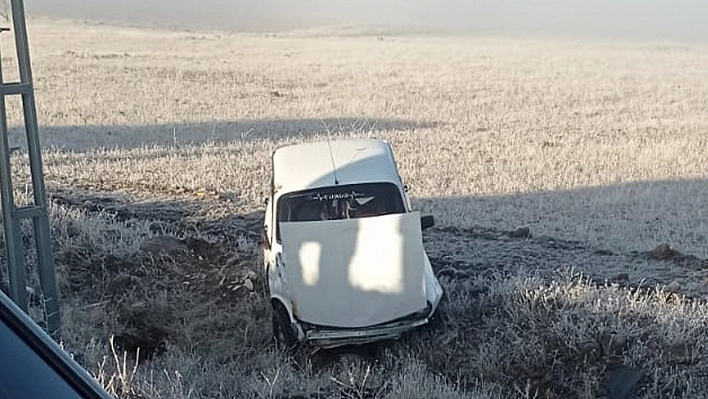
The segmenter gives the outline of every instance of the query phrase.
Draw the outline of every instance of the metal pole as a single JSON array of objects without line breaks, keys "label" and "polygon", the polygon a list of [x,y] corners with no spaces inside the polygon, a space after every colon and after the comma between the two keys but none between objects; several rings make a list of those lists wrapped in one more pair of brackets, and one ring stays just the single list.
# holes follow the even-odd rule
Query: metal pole
[{"label": "metal pole", "polygon": [[[10,283],[10,295],[20,308],[27,312],[26,271],[24,248],[20,228],[21,219],[32,219],[33,233],[40,284],[45,326],[51,336],[58,337],[60,326],[58,291],[54,266],[52,257],[48,205],[43,176],[43,168],[37,123],[37,119],[24,9],[22,0],[10,0],[20,82],[4,83],[0,67],[0,148],[0,189],[2,196],[2,213],[5,232],[7,260]],[[14,203],[8,132],[5,96],[21,94],[33,196],[33,204],[18,208]]]},{"label": "metal pole", "polygon": [[18,61],[20,83],[30,85],[29,89],[22,92],[22,99],[33,191],[34,205],[43,211],[40,215],[33,217],[34,236],[37,255],[40,282],[43,293],[46,323],[49,334],[53,336],[59,333],[60,326],[57,284],[51,249],[50,229],[47,211],[47,199],[43,174],[43,167],[36,112],[32,75],[25,15],[24,8],[22,0],[11,0],[11,7]]}]

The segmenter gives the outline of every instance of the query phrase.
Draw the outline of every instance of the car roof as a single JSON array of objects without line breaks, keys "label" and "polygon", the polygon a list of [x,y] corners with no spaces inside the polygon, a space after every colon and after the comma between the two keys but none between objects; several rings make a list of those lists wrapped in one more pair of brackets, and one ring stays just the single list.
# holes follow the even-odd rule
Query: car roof
[{"label": "car roof", "polygon": [[391,148],[386,141],[371,139],[350,139],[345,140],[319,141],[283,147],[275,151],[273,155],[273,182],[275,192],[293,192],[313,188],[360,183],[383,182],[389,182],[400,185],[400,180]]}]

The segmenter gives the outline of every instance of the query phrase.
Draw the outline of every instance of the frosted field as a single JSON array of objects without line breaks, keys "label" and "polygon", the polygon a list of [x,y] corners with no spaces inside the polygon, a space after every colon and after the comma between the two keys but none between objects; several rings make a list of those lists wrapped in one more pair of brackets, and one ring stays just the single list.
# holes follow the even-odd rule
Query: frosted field
[{"label": "frosted field", "polygon": [[[602,393],[604,374],[618,364],[641,367],[650,363],[637,397],[696,397],[706,387],[703,331],[708,319],[704,301],[670,300],[664,286],[676,279],[682,292],[699,299],[705,295],[708,222],[704,204],[708,189],[708,48],[697,44],[554,41],[382,34],[353,29],[310,30],[272,35],[163,31],[55,20],[30,20],[29,29],[47,186],[53,198],[52,223],[65,307],[66,343],[82,354],[82,362],[119,397],[274,397],[287,392],[320,392],[327,397],[534,397],[591,397]],[[300,353],[292,356],[274,349],[260,274],[260,268],[258,228],[269,177],[270,153],[280,145],[329,137],[375,137],[390,140],[416,208],[435,216],[438,228],[427,237],[449,299],[437,326],[378,349],[373,358]],[[109,338],[136,335],[155,325],[167,326],[157,340],[160,347],[129,376],[113,363]],[[203,256],[172,259],[145,259],[141,244],[161,234],[203,240],[215,246]],[[24,198],[25,156],[18,128],[10,135],[19,199]],[[210,298],[222,277],[236,281],[255,280],[253,293]],[[684,255],[667,262],[646,259],[645,253],[664,242]],[[662,357],[673,344],[687,343],[695,356],[677,365]],[[618,352],[603,350],[601,341],[609,332],[627,338]],[[629,274],[629,285],[597,285],[619,273]],[[528,226],[532,238],[507,240],[509,231]],[[1,43],[5,57],[11,53],[7,35]],[[7,81],[12,59],[2,58]],[[550,241],[566,243],[566,248],[547,246]]]}]

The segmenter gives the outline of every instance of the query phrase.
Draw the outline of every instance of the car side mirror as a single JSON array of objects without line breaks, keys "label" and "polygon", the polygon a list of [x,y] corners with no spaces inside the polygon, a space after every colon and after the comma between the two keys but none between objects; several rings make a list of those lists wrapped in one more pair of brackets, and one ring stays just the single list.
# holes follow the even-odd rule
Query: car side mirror
[{"label": "car side mirror", "polygon": [[421,219],[421,229],[424,230],[434,226],[435,224],[434,217],[431,215],[424,215],[426,216],[421,216],[420,221]]}]

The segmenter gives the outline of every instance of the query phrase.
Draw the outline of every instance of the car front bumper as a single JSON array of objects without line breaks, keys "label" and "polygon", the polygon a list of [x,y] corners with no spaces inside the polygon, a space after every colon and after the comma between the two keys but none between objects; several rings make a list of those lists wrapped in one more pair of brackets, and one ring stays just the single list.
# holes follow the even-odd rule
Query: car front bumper
[{"label": "car front bumper", "polygon": [[347,345],[359,345],[381,340],[396,338],[403,333],[428,323],[428,318],[419,320],[395,322],[395,323],[372,327],[352,329],[338,329],[316,328],[310,329],[305,332],[306,339],[311,345],[327,349]]}]

